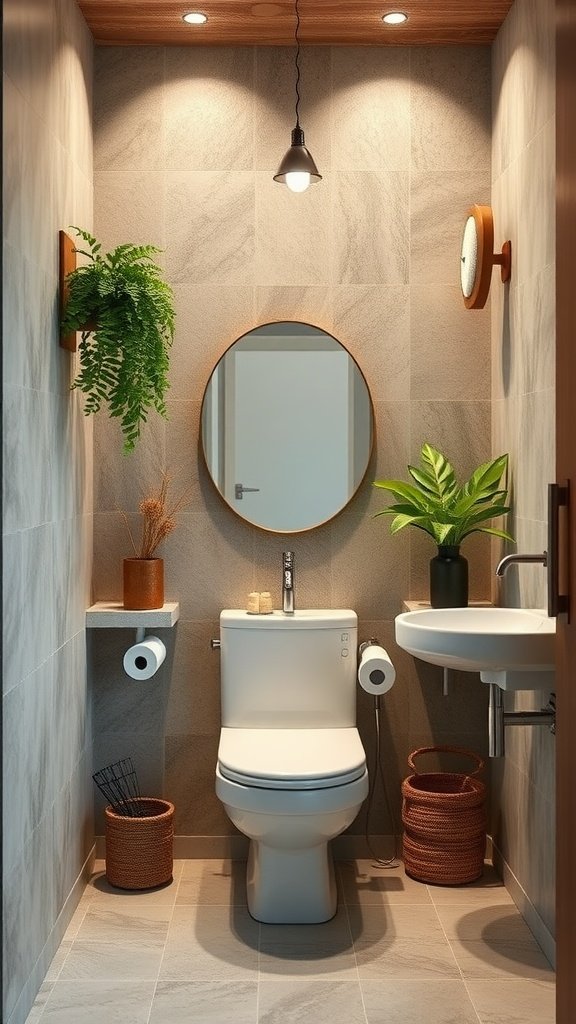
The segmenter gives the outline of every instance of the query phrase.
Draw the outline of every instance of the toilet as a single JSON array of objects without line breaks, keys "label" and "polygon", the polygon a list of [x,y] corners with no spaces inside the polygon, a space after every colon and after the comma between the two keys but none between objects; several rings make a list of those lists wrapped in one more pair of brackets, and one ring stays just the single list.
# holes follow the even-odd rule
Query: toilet
[{"label": "toilet", "polygon": [[355,611],[330,609],[256,615],[237,610],[224,610],[220,617],[222,723],[216,772],[216,792],[233,824],[250,839],[247,873],[248,910],[255,919],[267,923],[318,923],[329,920],[336,912],[337,896],[329,842],[353,822],[369,790],[366,757],[356,726],[357,618]]}]

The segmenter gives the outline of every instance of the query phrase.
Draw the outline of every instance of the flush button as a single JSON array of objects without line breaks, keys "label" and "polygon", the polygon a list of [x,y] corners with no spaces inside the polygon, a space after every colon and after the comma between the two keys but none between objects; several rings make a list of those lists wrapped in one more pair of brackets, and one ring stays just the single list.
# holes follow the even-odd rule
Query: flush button
[{"label": "flush button", "polygon": [[349,650],[346,648],[342,648],[341,653],[341,655],[343,658],[348,657],[349,653]]},{"label": "flush button", "polygon": [[348,642],[349,640],[349,634],[347,633],[342,633],[341,636],[341,641],[344,642]]}]

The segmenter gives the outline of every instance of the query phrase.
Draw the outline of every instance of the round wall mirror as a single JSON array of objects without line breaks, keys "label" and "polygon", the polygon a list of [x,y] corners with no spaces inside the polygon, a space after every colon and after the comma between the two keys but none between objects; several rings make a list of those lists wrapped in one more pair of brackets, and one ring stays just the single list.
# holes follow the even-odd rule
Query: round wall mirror
[{"label": "round wall mirror", "polygon": [[288,533],[306,531],[330,520],[350,502],[366,472],[373,442],[373,416],[371,400],[366,381],[356,361],[334,337],[314,326],[297,322],[279,322],[256,327],[233,343],[216,365],[205,390],[201,416],[201,438],[206,465],[217,490],[232,510],[252,525],[274,532]]}]

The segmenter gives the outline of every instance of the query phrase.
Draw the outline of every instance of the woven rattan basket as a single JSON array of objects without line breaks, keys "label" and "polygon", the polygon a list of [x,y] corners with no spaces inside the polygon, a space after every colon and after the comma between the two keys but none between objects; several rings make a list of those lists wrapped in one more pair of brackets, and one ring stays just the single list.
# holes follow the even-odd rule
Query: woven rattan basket
[{"label": "woven rattan basket", "polygon": [[168,801],[152,798],[139,798],[138,803],[145,806],[148,812],[145,817],[130,817],[116,814],[109,805],[105,810],[106,876],[109,883],[116,887],[130,890],[151,888],[171,881],[173,869],[173,827],[174,805]]},{"label": "woven rattan basket", "polygon": [[[408,763],[414,774],[405,779],[402,785],[403,804],[402,817],[404,827],[403,848],[405,869],[408,875],[420,881],[446,885],[455,885],[471,882],[479,878],[483,872],[486,838],[485,785],[475,777],[485,765],[480,757],[471,751],[451,746],[433,746],[418,749],[409,756]],[[431,752],[452,753],[469,757],[476,763],[476,767],[470,774],[448,773],[419,773],[414,760],[419,756]]]}]

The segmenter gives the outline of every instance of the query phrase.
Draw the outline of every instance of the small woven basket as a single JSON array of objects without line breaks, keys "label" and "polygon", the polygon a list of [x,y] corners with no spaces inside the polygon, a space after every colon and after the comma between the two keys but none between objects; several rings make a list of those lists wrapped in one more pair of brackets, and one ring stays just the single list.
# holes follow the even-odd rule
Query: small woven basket
[{"label": "small woven basket", "polygon": [[166,800],[141,797],[137,802],[147,808],[146,817],[130,817],[116,814],[109,805],[105,810],[106,875],[109,883],[115,887],[132,890],[152,888],[168,882],[172,879],[173,865],[173,827],[174,805]]},{"label": "small woven basket", "polygon": [[[403,845],[405,869],[408,875],[420,881],[445,885],[456,885],[471,882],[479,878],[483,873],[486,839],[485,785],[475,777],[483,768],[485,764],[477,754],[461,748],[450,746],[432,746],[418,749],[409,756],[408,764],[414,773],[402,782],[403,805],[402,814],[404,829]],[[448,773],[419,773],[415,761],[418,756],[432,752],[444,752],[467,756],[476,763],[476,767],[470,774]]]}]

